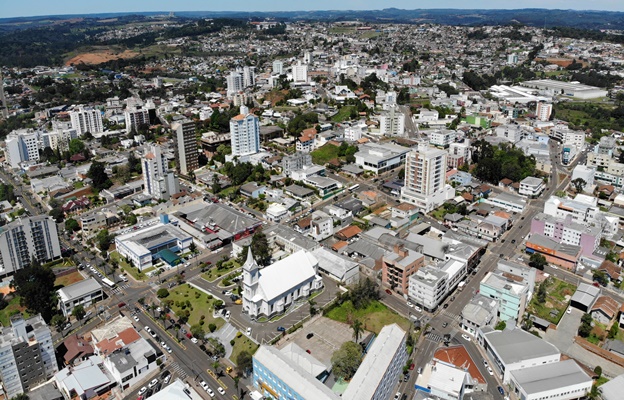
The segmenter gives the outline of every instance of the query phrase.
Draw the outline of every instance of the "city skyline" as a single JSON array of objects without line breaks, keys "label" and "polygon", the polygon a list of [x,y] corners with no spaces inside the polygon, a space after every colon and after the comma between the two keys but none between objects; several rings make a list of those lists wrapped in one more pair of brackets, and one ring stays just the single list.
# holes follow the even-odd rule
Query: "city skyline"
[{"label": "city skyline", "polygon": [[614,11],[624,11],[624,3],[617,0],[600,0],[589,3],[579,0],[551,0],[547,2],[532,0],[528,0],[515,7],[500,7],[500,2],[492,0],[481,0],[468,3],[456,0],[443,0],[436,2],[417,3],[407,0],[393,0],[384,2],[381,8],[379,3],[368,0],[360,1],[349,0],[338,3],[333,1],[323,0],[305,4],[282,1],[253,2],[248,0],[236,0],[220,4],[210,4],[197,0],[181,0],[174,3],[164,0],[127,2],[118,0],[112,0],[105,3],[101,2],[88,2],[78,3],[68,0],[61,0],[51,3],[38,0],[28,0],[20,2],[14,2],[7,4],[4,10],[4,18],[58,15],[112,13],[156,12],[211,11],[254,11],[261,12],[284,11],[339,10],[373,10],[385,8],[418,9],[512,9],[532,8]]}]

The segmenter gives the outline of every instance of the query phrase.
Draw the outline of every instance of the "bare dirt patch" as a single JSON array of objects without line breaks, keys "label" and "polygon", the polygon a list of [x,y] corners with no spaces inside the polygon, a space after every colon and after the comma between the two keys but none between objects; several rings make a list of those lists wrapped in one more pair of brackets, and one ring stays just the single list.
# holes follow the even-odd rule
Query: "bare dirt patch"
[{"label": "bare dirt patch", "polygon": [[139,54],[131,50],[126,50],[122,52],[110,50],[100,50],[102,51],[89,52],[83,53],[73,57],[66,61],[66,65],[77,64],[83,63],[86,64],[97,64],[117,59],[134,58]]}]

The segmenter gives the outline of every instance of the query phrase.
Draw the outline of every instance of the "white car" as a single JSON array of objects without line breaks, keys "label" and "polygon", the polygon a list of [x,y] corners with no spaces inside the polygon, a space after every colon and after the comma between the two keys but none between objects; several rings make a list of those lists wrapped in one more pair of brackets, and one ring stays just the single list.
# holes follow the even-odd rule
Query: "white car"
[{"label": "white car", "polygon": [[225,318],[228,319],[229,319],[231,314],[229,310],[228,310],[225,315]]},{"label": "white car", "polygon": [[224,389],[223,388],[219,386],[217,389],[217,390],[221,395],[225,395],[226,394]]},{"label": "white car", "polygon": [[422,309],[418,306],[416,306],[414,307],[417,312],[422,312]]},{"label": "white car", "polygon": [[398,391],[395,395],[394,400],[399,400],[401,397],[401,393],[399,392]]},{"label": "white car", "polygon": [[208,394],[211,398],[215,397],[215,393],[213,392],[211,388],[207,387],[206,390]]},{"label": "white car", "polygon": [[171,378],[171,374],[170,374],[166,376],[163,381],[165,385],[168,384]]},{"label": "white car", "polygon": [[200,383],[200,385],[206,392],[209,388],[205,381],[202,380]]},{"label": "white car", "polygon": [[412,308],[415,306],[409,301],[406,303],[408,307]]},{"label": "white car", "polygon": [[487,368],[488,374],[492,376],[493,374],[494,376],[494,373],[491,367],[488,366]]},{"label": "white car", "polygon": [[136,322],[139,322],[139,317],[136,315],[134,315],[133,318]]},{"label": "white car", "polygon": [[461,335],[463,339],[470,342],[471,340],[470,336],[467,335],[467,334],[463,334]]},{"label": "white car", "polygon": [[570,307],[569,306],[566,312],[568,314],[570,314],[572,312],[572,308]]},{"label": "white car", "polygon": [[147,387],[143,386],[145,387],[143,387],[139,390],[138,394],[141,395],[147,391]]},{"label": "white car", "polygon": [[190,339],[192,340],[191,341],[196,344],[197,342],[198,344],[198,339],[194,337]]},{"label": "white car", "polygon": [[148,387],[151,388],[152,388],[158,384],[158,379],[154,379],[149,383]]},{"label": "white car", "polygon": [[150,333],[151,332],[151,328],[150,330],[149,326],[145,326],[145,328],[144,328],[146,332]]},{"label": "white car", "polygon": [[246,331],[246,335],[249,336],[251,335],[252,329],[251,327],[248,327]]}]

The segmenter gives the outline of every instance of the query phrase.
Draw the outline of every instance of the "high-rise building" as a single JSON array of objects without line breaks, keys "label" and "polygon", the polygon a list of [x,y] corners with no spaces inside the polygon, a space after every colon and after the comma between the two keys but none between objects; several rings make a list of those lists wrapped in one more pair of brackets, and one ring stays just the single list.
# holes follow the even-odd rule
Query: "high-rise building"
[{"label": "high-rise building", "polygon": [[280,75],[284,74],[283,73],[283,62],[280,60],[274,60],[273,63],[272,68],[273,74]]},{"label": "high-rise building", "polygon": [[30,130],[25,129],[13,131],[7,136],[6,143],[6,151],[5,153],[8,164],[13,168],[19,168],[19,163],[26,161],[39,161],[39,136],[37,132]]},{"label": "high-rise building", "polygon": [[0,337],[0,376],[2,380],[4,390],[9,398],[13,398],[19,394],[27,392],[30,388],[42,383],[53,376],[58,370],[58,365],[56,361],[54,346],[50,330],[40,314],[24,320],[21,314],[15,314],[11,319],[11,327],[3,327]]},{"label": "high-rise building", "polygon": [[292,66],[292,79],[294,83],[307,83],[308,81],[308,65],[302,65],[301,61],[300,62],[299,60],[297,64]]},{"label": "high-rise building", "polygon": [[231,144],[232,150],[232,156],[245,156],[258,153],[260,145],[260,136],[259,138],[260,129],[259,118],[253,114],[240,114],[240,115],[233,117],[230,121]]},{"label": "high-rise building", "polygon": [[41,147],[44,149],[49,146],[53,150],[69,151],[69,142],[73,139],[78,138],[79,135],[75,129],[67,129],[65,130],[57,130],[50,132],[46,132],[41,135],[41,139],[42,143]]},{"label": "high-rise building", "polygon": [[140,107],[136,106],[125,111],[125,118],[126,132],[130,134],[133,130],[137,133],[139,126],[150,123],[149,111]]},{"label": "high-rise building", "polygon": [[29,265],[34,258],[43,263],[61,257],[61,252],[56,223],[48,216],[42,215],[24,218],[20,218],[2,227],[0,234],[0,276],[4,276],[12,274],[17,270]]},{"label": "high-rise building", "polygon": [[245,87],[249,87],[254,85],[255,83],[255,67],[245,66],[243,69],[243,86]]},{"label": "high-rise building", "polygon": [[405,171],[405,184],[401,191],[401,200],[415,205],[425,213],[429,212],[454,196],[454,191],[451,186],[445,184],[445,179],[447,164],[447,152],[443,150],[429,147],[426,142],[420,142],[418,149],[408,153],[406,160]]},{"label": "high-rise building", "polygon": [[238,92],[243,90],[244,86],[244,82],[242,74],[237,71],[233,71],[226,77],[227,91],[227,96],[229,97]]},{"label": "high-rise building", "polygon": [[543,121],[549,121],[552,111],[552,104],[543,102],[538,102],[536,108],[536,115],[538,120]]},{"label": "high-rise building", "polygon": [[175,148],[176,166],[178,173],[187,176],[194,171],[199,168],[198,159],[198,146],[195,131],[195,125],[193,121],[187,120],[173,123],[172,127],[175,132],[174,140],[175,144]]},{"label": "high-rise building", "polygon": [[168,200],[174,194],[179,192],[179,185],[178,178],[174,175],[173,171],[169,170],[166,157],[162,154],[160,145],[152,144],[147,150],[141,160],[142,171],[144,182],[144,193],[151,196],[156,199],[161,200]]},{"label": "high-rise building", "polygon": [[70,113],[70,117],[72,128],[76,130],[79,136],[83,136],[86,132],[90,132],[91,134],[100,133],[104,131],[102,120],[102,116],[99,110],[92,109],[80,108]]}]

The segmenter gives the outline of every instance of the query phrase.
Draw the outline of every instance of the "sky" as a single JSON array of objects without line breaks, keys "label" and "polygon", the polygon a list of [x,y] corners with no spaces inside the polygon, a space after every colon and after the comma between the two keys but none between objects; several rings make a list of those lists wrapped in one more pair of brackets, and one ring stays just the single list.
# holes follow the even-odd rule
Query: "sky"
[{"label": "sky", "polygon": [[403,9],[452,8],[464,9],[533,8],[624,11],[624,0],[525,0],[521,2],[502,2],[498,0],[438,0],[434,1],[410,0],[319,0],[312,1],[280,0],[231,0],[227,1],[205,0],[51,0],[2,0],[0,18],[68,14],[84,14],[118,12],[165,11],[289,11],[312,10],[373,10],[392,7]]}]

